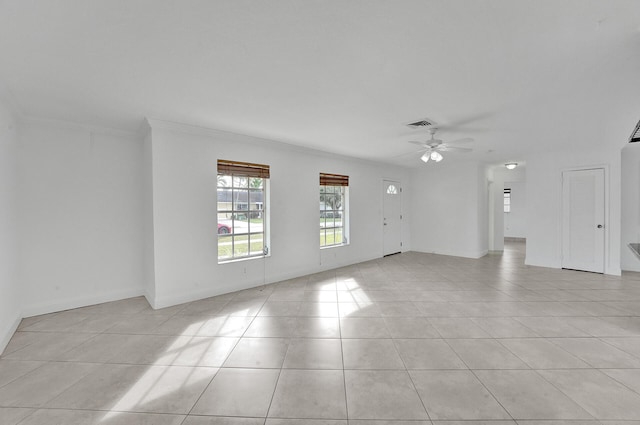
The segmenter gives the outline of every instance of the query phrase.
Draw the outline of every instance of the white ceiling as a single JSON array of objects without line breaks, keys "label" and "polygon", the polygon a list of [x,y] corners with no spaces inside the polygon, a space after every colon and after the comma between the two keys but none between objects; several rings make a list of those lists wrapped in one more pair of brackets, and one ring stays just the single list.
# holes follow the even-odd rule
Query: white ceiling
[{"label": "white ceiling", "polygon": [[[352,156],[411,165],[421,164],[417,155],[396,156],[416,149],[406,141],[427,139],[426,131],[408,129],[405,123],[427,117],[441,124],[459,124],[455,129],[443,130],[437,135],[446,141],[462,137],[474,137],[474,152],[463,157],[494,163],[525,159],[529,153],[544,150],[587,149],[604,145],[622,147],[640,116],[640,0],[253,0],[162,1],[158,0],[0,0],[0,81],[24,115],[136,131],[145,116],[237,132]],[[463,154],[449,154],[446,160],[459,160]]]}]

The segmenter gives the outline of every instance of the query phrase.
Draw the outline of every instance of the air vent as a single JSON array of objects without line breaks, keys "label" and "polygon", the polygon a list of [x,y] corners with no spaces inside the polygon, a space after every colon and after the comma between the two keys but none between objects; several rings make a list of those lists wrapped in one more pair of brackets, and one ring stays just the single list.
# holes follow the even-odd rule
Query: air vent
[{"label": "air vent", "polygon": [[418,128],[430,127],[434,125],[435,123],[431,120],[427,119],[423,119],[423,120],[418,121],[407,124],[409,127]]},{"label": "air vent", "polygon": [[629,143],[640,142],[640,121],[639,121],[631,135],[629,141]]}]

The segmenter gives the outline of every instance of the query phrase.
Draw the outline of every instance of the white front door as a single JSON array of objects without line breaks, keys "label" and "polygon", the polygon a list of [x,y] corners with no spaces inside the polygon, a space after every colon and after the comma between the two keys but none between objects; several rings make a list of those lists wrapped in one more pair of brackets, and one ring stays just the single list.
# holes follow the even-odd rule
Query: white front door
[{"label": "white front door", "polygon": [[389,255],[401,252],[402,248],[401,235],[402,237],[401,220],[401,187],[400,183],[395,181],[383,180],[383,255]]},{"label": "white front door", "polygon": [[562,229],[562,268],[604,273],[605,233],[604,223],[605,213],[604,168],[563,172],[562,212],[563,216]]}]

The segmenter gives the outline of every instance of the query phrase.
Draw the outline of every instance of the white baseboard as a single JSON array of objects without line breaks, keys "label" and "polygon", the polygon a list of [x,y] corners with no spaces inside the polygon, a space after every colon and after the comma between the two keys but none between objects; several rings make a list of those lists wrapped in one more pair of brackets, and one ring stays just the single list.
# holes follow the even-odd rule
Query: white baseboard
[{"label": "white baseboard", "polygon": [[22,314],[18,313],[13,321],[14,322],[7,323],[0,331],[0,355],[1,355],[11,339],[18,327],[22,319]]},{"label": "white baseboard", "polygon": [[259,287],[268,284],[274,283],[307,275],[334,269],[380,258],[380,256],[364,256],[355,260],[340,262],[334,262],[316,267],[300,269],[293,271],[272,274],[266,278],[266,280],[261,279],[242,282],[236,282],[232,284],[220,285],[188,292],[173,293],[157,296],[151,300],[149,294],[145,294],[151,306],[155,309],[164,308],[184,303],[239,291]]},{"label": "white baseboard", "polygon": [[216,286],[188,292],[184,292],[162,295],[158,296],[157,293],[150,305],[155,309],[159,309],[169,307],[180,304],[225,294],[261,286],[264,285],[264,281],[250,281],[239,283]]},{"label": "white baseboard", "polygon": [[549,260],[537,258],[526,255],[525,258],[525,265],[539,267],[559,269],[561,268],[561,264],[559,260]]},{"label": "white baseboard", "polygon": [[51,301],[43,303],[27,305],[23,308],[23,317],[28,317],[72,309],[107,302],[115,301],[144,295],[144,290],[141,288],[132,288],[98,294],[85,295],[72,298]]},{"label": "white baseboard", "polygon": [[418,252],[430,254],[442,255],[458,257],[476,259],[480,258],[488,254],[488,250],[474,251],[468,251],[446,250],[428,250],[430,249],[422,250],[414,249],[413,252]]}]

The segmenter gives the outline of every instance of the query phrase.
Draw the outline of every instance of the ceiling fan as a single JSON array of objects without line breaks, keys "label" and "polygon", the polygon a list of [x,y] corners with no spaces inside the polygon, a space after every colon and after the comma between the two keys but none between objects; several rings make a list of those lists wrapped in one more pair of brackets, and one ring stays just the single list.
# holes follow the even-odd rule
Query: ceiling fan
[{"label": "ceiling fan", "polygon": [[418,145],[422,147],[418,152],[424,152],[420,159],[426,163],[430,160],[437,162],[442,161],[443,157],[442,152],[459,152],[464,153],[472,151],[472,149],[459,147],[450,145],[453,143],[465,143],[472,142],[473,138],[464,138],[446,143],[443,140],[434,138],[438,128],[429,128],[428,131],[432,137],[426,141],[412,141],[408,142]]}]

